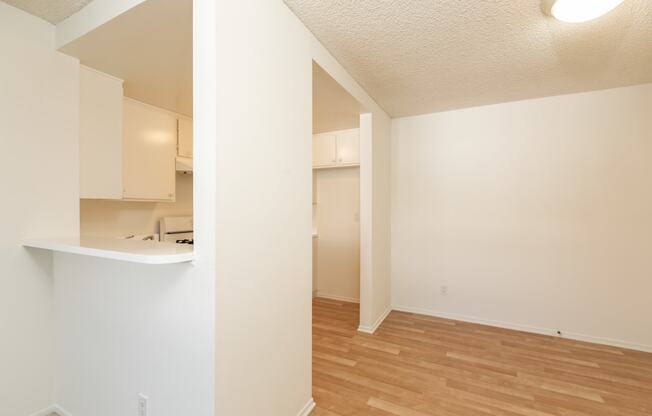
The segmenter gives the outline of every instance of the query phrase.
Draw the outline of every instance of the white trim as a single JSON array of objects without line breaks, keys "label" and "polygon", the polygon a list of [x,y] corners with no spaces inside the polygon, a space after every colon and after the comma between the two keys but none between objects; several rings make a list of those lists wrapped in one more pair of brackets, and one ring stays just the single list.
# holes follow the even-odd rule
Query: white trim
[{"label": "white trim", "polygon": [[54,411],[60,416],[73,416],[69,412],[65,410],[61,407],[57,405],[54,406]]},{"label": "white trim", "polygon": [[31,416],[48,416],[52,413],[55,412],[54,406],[51,406],[36,412],[30,415]]},{"label": "white trim", "polygon": [[391,312],[393,309],[389,306],[374,323],[372,326],[368,326],[362,325],[359,326],[358,331],[361,332],[369,334],[374,334],[375,332],[378,328],[384,321]]},{"label": "white trim", "polygon": [[299,412],[297,416],[306,416],[310,415],[316,406],[316,404],[313,398],[310,398],[309,402],[305,405],[303,409]]},{"label": "white trim", "polygon": [[360,303],[360,300],[358,299],[347,297],[335,295],[327,294],[322,292],[316,291],[315,297],[317,298],[321,298],[333,300],[338,301],[353,303]]},{"label": "white trim", "polygon": [[[527,325],[510,323],[461,315],[457,314],[419,308],[403,306],[393,306],[393,310],[424,315],[465,322],[502,328],[544,335],[555,337],[559,337],[556,329],[537,327]],[[643,345],[625,341],[617,340],[570,332],[563,332],[563,338],[572,340],[604,345],[646,352],[652,352],[652,345]]]},{"label": "white trim", "polygon": [[71,414],[59,406],[57,405],[53,405],[46,408],[31,415],[29,416],[48,416],[54,413],[58,414],[60,416],[71,416]]}]

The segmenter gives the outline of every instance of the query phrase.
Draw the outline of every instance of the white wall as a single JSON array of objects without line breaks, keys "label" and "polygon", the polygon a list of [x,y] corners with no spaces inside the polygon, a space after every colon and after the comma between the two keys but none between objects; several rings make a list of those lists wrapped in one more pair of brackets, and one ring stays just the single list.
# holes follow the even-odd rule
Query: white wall
[{"label": "white wall", "polygon": [[348,168],[320,169],[314,171],[317,195],[316,216],[316,228],[318,233],[317,278],[317,295],[351,301],[359,301],[360,291],[360,181],[359,168],[355,167]]},{"label": "white wall", "polygon": [[74,255],[56,254],[54,264],[56,280],[55,285],[57,388],[57,403],[72,416],[136,415],[138,393],[149,397],[149,414],[164,416],[191,415],[212,416],[212,384],[213,340],[212,321],[213,283],[202,257],[195,265],[187,264],[160,266],[133,264]]},{"label": "white wall", "polygon": [[26,416],[51,405],[54,398],[53,347],[52,272],[51,257],[48,253],[23,249],[21,245],[22,238],[61,235],[75,235],[78,231],[78,186],[77,163],[66,163],[77,156],[78,86],[78,66],[75,61],[54,51],[54,26],[0,2],[0,78],[2,82],[0,97],[1,143],[4,155],[0,182],[3,192],[2,217],[2,238],[0,245],[0,416]]},{"label": "white wall", "polygon": [[193,175],[176,174],[176,202],[142,202],[82,199],[80,203],[81,224],[81,234],[85,235],[115,237],[133,234],[150,234],[159,232],[159,221],[162,217],[175,216],[193,216]]},{"label": "white wall", "polygon": [[312,65],[307,34],[303,26],[280,1],[259,0],[247,2],[217,2],[217,106],[217,283],[216,414],[250,416],[260,415],[295,416],[311,399],[311,161],[311,115]]},{"label": "white wall", "polygon": [[[652,332],[650,328],[652,280],[652,185],[652,116],[652,85],[631,87],[503,104],[394,120],[392,132],[392,263],[393,305],[403,309],[548,333],[559,330],[571,337],[652,350]],[[448,296],[440,296],[440,285],[448,286]]]},{"label": "white wall", "polygon": [[[207,198],[211,198],[210,187],[198,194],[197,231],[196,235],[198,259],[195,265],[157,266],[140,265],[65,255],[55,255],[55,297],[56,323],[57,403],[73,416],[86,415],[106,416],[134,414],[138,393],[144,393],[150,400],[150,413],[160,415],[194,414],[212,416],[213,394],[213,333],[214,271],[211,265],[214,246],[205,236],[211,230],[206,225]],[[83,234],[110,236],[158,232],[158,218],[170,215],[191,215],[193,211],[193,179],[204,181],[201,174],[195,176],[177,175],[177,203],[161,203],[81,200],[81,230]]]},{"label": "white wall", "polygon": [[372,267],[372,286],[371,290],[373,302],[370,320],[372,327],[379,325],[381,319],[388,314],[391,308],[391,207],[390,190],[391,186],[390,133],[387,120],[381,116],[374,114],[372,122],[372,178],[373,182],[372,189],[372,257],[371,261]]},{"label": "white wall", "polygon": [[312,63],[313,59],[332,76],[360,102],[389,126],[388,118],[349,76],[280,0],[257,0],[248,2],[217,2],[217,118],[217,282],[216,411],[221,414],[245,416],[264,414],[272,416],[294,416],[309,402],[311,394],[311,129]]}]

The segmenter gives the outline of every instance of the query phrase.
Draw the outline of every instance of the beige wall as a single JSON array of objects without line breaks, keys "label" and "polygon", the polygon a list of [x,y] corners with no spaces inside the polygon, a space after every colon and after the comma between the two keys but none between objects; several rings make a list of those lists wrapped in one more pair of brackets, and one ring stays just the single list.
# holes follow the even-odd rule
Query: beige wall
[{"label": "beige wall", "polygon": [[171,216],[193,216],[193,175],[176,174],[176,202],[172,203],[142,202],[99,200],[81,200],[80,206],[81,226],[81,235],[120,237],[132,234],[150,234],[159,232],[159,221],[162,217]]},{"label": "beige wall", "polygon": [[359,117],[361,110],[360,104],[340,85],[325,71],[318,64],[313,64],[313,117],[312,122],[314,134],[334,131],[351,129],[359,127]]},{"label": "beige wall", "polygon": [[360,205],[360,190],[359,167],[349,168],[321,169],[314,171],[316,181],[317,199],[316,228],[319,235],[318,239],[317,272],[317,295],[319,296],[351,301],[359,301],[360,291],[360,225],[359,221]]},{"label": "beige wall", "polygon": [[[569,337],[652,350],[651,314],[652,272],[652,85],[632,87],[524,101],[394,120],[392,135],[392,249],[393,305],[402,309],[547,333],[560,330]],[[439,295],[442,284],[448,287],[448,296]]]},{"label": "beige wall", "polygon": [[0,415],[26,416],[51,406],[55,400],[53,342],[54,338],[52,256],[46,252],[21,247],[22,239],[78,234],[79,204],[78,164],[73,162],[78,158],[78,65],[76,61],[54,51],[54,26],[0,2],[0,85],[0,117],[2,128],[0,135],[3,157],[0,184],[2,191],[2,238],[0,242]]}]

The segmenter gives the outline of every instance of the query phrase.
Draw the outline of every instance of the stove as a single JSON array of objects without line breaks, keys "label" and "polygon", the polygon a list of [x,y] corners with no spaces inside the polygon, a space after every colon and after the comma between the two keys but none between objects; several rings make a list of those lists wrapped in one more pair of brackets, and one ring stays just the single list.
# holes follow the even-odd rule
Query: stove
[{"label": "stove", "polygon": [[194,244],[193,221],[193,217],[165,217],[160,220],[160,241],[165,242],[170,242],[178,244],[185,244],[192,245]]}]

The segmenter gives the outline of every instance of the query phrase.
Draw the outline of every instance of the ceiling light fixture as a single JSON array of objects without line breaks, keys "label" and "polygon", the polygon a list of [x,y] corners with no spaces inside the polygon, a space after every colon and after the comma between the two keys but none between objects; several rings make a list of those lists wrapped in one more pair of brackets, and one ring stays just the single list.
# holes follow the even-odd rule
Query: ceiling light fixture
[{"label": "ceiling light fixture", "polygon": [[575,23],[579,23],[589,21],[597,18],[608,13],[620,5],[625,0],[556,0],[553,5],[551,11],[552,15],[557,19],[564,22]]}]

